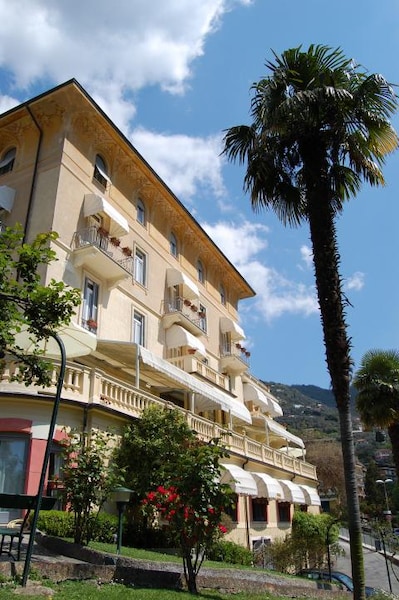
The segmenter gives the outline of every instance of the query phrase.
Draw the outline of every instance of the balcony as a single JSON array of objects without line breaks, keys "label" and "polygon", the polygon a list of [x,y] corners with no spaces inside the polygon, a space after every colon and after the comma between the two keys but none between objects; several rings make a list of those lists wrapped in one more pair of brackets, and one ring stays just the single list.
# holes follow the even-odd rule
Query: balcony
[{"label": "balcony", "polygon": [[165,329],[169,328],[174,324],[180,324],[191,333],[196,336],[204,335],[206,332],[206,317],[200,316],[199,308],[194,301],[177,297],[163,302],[162,311],[162,322]]},{"label": "balcony", "polygon": [[112,238],[95,225],[78,231],[74,234],[72,247],[73,251],[73,260],[76,267],[84,266],[88,268],[99,276],[107,281],[107,286],[110,290],[117,285],[121,281],[133,275],[134,263],[130,248],[122,250],[119,246],[119,240]]},{"label": "balcony", "polygon": [[[62,395],[63,400],[75,402],[83,406],[88,405],[95,406],[127,416],[139,418],[143,410],[153,404],[181,411],[191,428],[198,432],[199,437],[207,442],[215,438],[222,438],[227,450],[246,458],[258,461],[274,469],[283,470],[289,474],[302,476],[317,481],[316,469],[313,465],[291,456],[284,451],[279,451],[265,444],[252,439],[247,435],[243,435],[177,406],[171,403],[113,377],[106,375],[103,371],[69,363],[67,363]],[[44,389],[34,386],[27,386],[12,380],[18,370],[18,366],[14,363],[7,363],[0,380],[0,393],[5,394],[13,393],[24,398],[27,393],[33,396],[55,395],[59,368],[55,360],[51,387]]]},{"label": "balcony", "polygon": [[223,345],[220,349],[220,370],[223,372],[242,373],[248,369],[249,365],[249,359],[250,353],[238,343],[231,342]]},{"label": "balcony", "polygon": [[187,355],[183,356],[166,359],[172,364],[186,372],[191,373],[196,373],[206,380],[219,387],[226,390],[229,390],[229,381],[227,376],[213,369],[205,362],[193,355]]}]

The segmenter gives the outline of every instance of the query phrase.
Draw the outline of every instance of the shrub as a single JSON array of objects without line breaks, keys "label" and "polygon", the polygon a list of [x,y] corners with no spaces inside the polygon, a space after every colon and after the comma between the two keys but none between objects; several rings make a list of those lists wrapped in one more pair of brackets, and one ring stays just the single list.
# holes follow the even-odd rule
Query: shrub
[{"label": "shrub", "polygon": [[[70,512],[52,510],[50,511],[40,511],[38,522],[38,529],[44,532],[48,535],[65,538],[70,538],[74,536],[74,514]],[[89,519],[89,523],[91,534],[93,541],[108,543],[113,543],[117,532],[118,523],[118,519],[115,515],[111,515],[106,513],[92,513]]]},{"label": "shrub", "polygon": [[92,513],[89,519],[90,539],[94,541],[106,543],[114,543],[118,528],[118,516],[101,512],[99,513]]},{"label": "shrub", "polygon": [[149,527],[145,526],[141,521],[136,523],[129,522],[124,525],[123,532],[123,544],[129,547],[148,549],[161,549],[173,547],[173,544],[167,534],[167,530],[159,528]]},{"label": "shrub", "polygon": [[63,511],[50,510],[52,511],[40,511],[37,525],[39,530],[43,531],[48,535],[67,538],[69,537],[73,537],[74,529],[74,519],[73,514]]},{"label": "shrub", "polygon": [[222,562],[226,562],[232,564],[236,564],[248,566],[252,566],[253,557],[251,551],[244,547],[231,541],[224,541],[220,540],[213,545],[211,549],[207,553],[207,559]]}]

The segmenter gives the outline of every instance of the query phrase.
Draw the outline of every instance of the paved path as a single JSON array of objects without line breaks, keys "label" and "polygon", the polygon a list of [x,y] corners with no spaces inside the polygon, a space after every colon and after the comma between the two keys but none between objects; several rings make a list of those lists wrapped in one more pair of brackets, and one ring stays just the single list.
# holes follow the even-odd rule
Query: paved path
[{"label": "paved path", "polygon": [[[388,592],[390,591],[387,568],[386,562],[384,556],[370,547],[363,547],[363,551],[364,559],[366,584],[370,586],[382,589]],[[345,557],[339,557],[334,567],[335,570],[351,575],[350,550],[349,544],[347,541],[340,539],[340,545],[345,551]],[[394,594],[399,596],[399,566],[388,561],[389,574],[392,590]]]}]

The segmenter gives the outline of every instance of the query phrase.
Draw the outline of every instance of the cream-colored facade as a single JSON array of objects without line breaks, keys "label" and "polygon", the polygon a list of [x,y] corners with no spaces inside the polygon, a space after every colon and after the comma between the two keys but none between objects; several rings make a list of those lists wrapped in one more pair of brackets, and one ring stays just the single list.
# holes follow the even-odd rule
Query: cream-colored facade
[{"label": "cream-colored facade", "polygon": [[[282,537],[290,529],[294,506],[317,513],[320,505],[315,468],[292,450],[304,447],[302,441],[273,420],[283,412],[267,388],[250,373],[250,354],[245,347],[245,334],[238,323],[237,303],[254,296],[254,291],[170,190],[75,80],[70,81],[0,116],[0,215],[3,225],[23,224],[27,242],[40,231],[53,230],[60,234],[54,246],[59,259],[44,272],[45,281],[55,278],[82,290],[82,301],[75,323],[97,339],[96,349],[89,355],[68,360],[49,476],[57,472],[57,442],[64,426],[120,430],[128,420],[140,417],[141,410],[152,403],[172,406],[182,411],[191,425],[206,440],[221,435],[229,451],[224,476],[239,496],[232,539],[250,546],[262,538]],[[28,388],[11,381],[11,366],[0,380],[0,439],[22,466],[13,490],[3,487],[0,491],[36,493],[54,389]]]}]

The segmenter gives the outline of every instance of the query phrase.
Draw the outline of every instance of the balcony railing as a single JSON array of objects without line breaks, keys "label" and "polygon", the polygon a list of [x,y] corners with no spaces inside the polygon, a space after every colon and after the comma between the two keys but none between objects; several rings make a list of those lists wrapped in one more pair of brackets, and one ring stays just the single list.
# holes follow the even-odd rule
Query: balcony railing
[{"label": "balcony railing", "polygon": [[75,232],[73,240],[73,249],[76,250],[90,247],[94,247],[101,251],[101,253],[121,267],[130,274],[133,275],[133,270],[134,262],[132,257],[130,248],[121,248],[119,240],[110,236],[95,226],[91,226]]},{"label": "balcony railing", "polygon": [[190,301],[181,297],[177,297],[175,298],[163,301],[162,311],[165,327],[170,327],[173,323],[180,322],[192,333],[199,335],[207,332],[207,323],[206,316],[199,316],[203,313],[200,313],[199,308],[195,303],[195,301]]},{"label": "balcony railing", "polygon": [[[292,457],[284,452],[272,448],[247,436],[228,429],[216,423],[177,406],[149,393],[122,382],[98,369],[92,369],[67,363],[63,387],[62,398],[75,401],[81,404],[88,404],[102,406],[116,411],[122,415],[139,417],[144,409],[153,404],[175,409],[182,412],[191,428],[205,441],[209,441],[215,438],[221,438],[227,449],[244,457],[259,461],[271,467],[280,469],[290,473],[316,480],[316,470],[314,466],[304,461]],[[44,390],[39,387],[26,385],[12,380],[18,372],[18,365],[14,363],[7,363],[0,380],[0,393],[7,393],[43,395],[55,395],[58,375],[58,367],[55,360],[52,378],[52,386]]]},{"label": "balcony railing", "polygon": [[229,388],[229,380],[227,376],[217,371],[192,354],[183,356],[168,358],[167,361],[188,373],[197,373],[201,376],[219,387],[228,390]]}]

